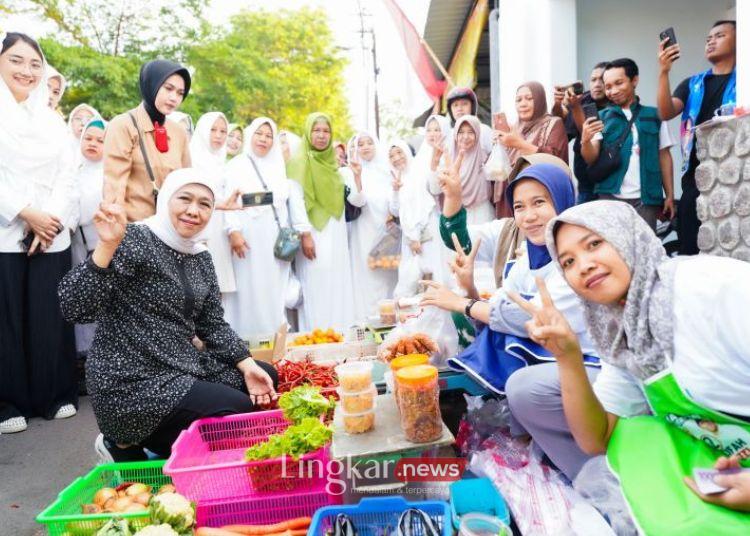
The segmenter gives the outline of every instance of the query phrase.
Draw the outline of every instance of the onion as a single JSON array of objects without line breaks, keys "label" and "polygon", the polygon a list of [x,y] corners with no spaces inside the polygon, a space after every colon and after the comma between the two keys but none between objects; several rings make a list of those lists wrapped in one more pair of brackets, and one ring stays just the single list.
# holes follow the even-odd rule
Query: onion
[{"label": "onion", "polygon": [[107,502],[110,498],[117,497],[117,491],[112,488],[105,487],[97,491],[93,499],[93,503],[102,506]]},{"label": "onion", "polygon": [[124,512],[133,502],[132,498],[126,497],[122,497],[115,500],[111,506],[112,509],[116,512]]},{"label": "onion", "polygon": [[145,492],[151,492],[151,487],[141,483],[134,483],[125,490],[126,496],[133,497]]},{"label": "onion", "polygon": [[142,492],[137,495],[133,498],[135,502],[146,506],[148,505],[150,501],[152,496],[151,493],[147,492]]},{"label": "onion", "polygon": [[100,513],[102,512],[102,508],[97,504],[86,504],[82,505],[82,514],[95,514]]},{"label": "onion", "polygon": [[164,485],[160,487],[157,493],[157,495],[159,495],[165,493],[176,493],[176,487],[172,484],[164,484]]},{"label": "onion", "polygon": [[147,506],[144,505],[136,502],[133,502],[122,511],[125,512],[133,512],[144,511],[148,510]]}]

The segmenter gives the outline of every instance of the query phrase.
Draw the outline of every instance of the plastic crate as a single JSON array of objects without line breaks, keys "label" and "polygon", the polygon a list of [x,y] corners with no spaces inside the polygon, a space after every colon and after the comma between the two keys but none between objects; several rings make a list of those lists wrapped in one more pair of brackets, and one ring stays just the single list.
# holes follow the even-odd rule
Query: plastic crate
[{"label": "plastic crate", "polygon": [[285,494],[296,492],[325,490],[329,457],[326,447],[305,455],[298,461],[285,457],[253,462],[244,461],[244,455],[247,448],[265,440],[272,434],[284,432],[290,425],[279,410],[201,419],[192,423],[188,429],[182,432],[173,446],[171,455],[164,467],[164,472],[172,478],[178,492],[195,501],[232,500],[271,494]]},{"label": "plastic crate", "polygon": [[149,511],[130,513],[81,515],[81,505],[93,503],[93,498],[97,491],[104,487],[115,487],[126,482],[140,482],[151,486],[156,490],[163,485],[173,481],[163,473],[164,460],[157,461],[118,463],[101,465],[96,467],[86,475],[75,480],[60,493],[55,501],[37,516],[36,522],[46,525],[49,536],[71,535],[80,536],[93,536],[111,517],[121,517],[128,520],[134,528],[140,528],[149,524]]},{"label": "plastic crate", "polygon": [[[307,536],[326,536],[327,532],[332,529],[337,515],[341,513],[348,515],[357,531],[359,536],[379,536],[396,532],[400,514],[410,508],[416,508],[425,512],[437,525],[443,536],[452,536],[453,532],[449,507],[447,503],[438,501],[429,501],[409,502],[398,496],[389,496],[376,498],[366,498],[361,500],[358,505],[338,506],[325,507],[318,510],[314,516]],[[421,531],[416,524],[412,532],[413,536],[423,536]]]},{"label": "plastic crate", "polygon": [[350,341],[335,343],[329,343],[313,345],[291,346],[287,346],[285,354],[285,358],[291,361],[301,361],[308,359],[314,362],[329,362],[333,364],[338,364],[345,360],[376,359],[378,345],[373,340],[363,340],[359,341]]},{"label": "plastic crate", "polygon": [[196,512],[196,526],[201,527],[211,527],[218,528],[226,525],[237,524],[265,525],[272,524],[299,517],[313,516],[318,509],[328,506],[341,503],[340,497],[318,492],[311,493],[297,493],[267,497],[259,497],[234,501],[212,501],[199,503]]}]

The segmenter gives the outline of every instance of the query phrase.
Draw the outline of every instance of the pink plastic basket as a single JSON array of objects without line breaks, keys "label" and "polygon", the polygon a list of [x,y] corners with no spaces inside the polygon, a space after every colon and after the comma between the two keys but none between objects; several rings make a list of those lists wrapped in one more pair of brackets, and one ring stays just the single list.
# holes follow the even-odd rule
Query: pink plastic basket
[{"label": "pink plastic basket", "polygon": [[269,435],[282,432],[291,424],[284,419],[280,410],[253,413],[203,419],[196,421],[186,430],[182,432],[173,446],[171,455],[164,467],[164,473],[170,476],[179,492],[194,501],[232,500],[267,495],[289,494],[293,492],[313,492],[320,493],[325,491],[329,458],[327,449],[321,449],[303,456],[299,461],[286,457],[254,462],[244,462],[244,455],[247,448],[266,439]]},{"label": "pink plastic basket", "polygon": [[315,492],[311,493],[296,493],[266,497],[260,497],[245,499],[237,501],[215,501],[199,503],[196,510],[196,526],[201,527],[213,527],[217,528],[228,525],[238,524],[264,525],[277,523],[290,519],[307,516],[312,517],[319,508],[329,506],[341,504],[341,497],[329,495],[325,493]]}]

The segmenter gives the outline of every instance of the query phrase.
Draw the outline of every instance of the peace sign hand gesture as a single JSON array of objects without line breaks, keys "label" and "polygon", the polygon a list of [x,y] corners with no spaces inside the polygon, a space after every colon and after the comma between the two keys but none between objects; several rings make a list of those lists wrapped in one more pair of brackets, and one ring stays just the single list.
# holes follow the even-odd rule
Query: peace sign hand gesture
[{"label": "peace sign hand gesture", "polygon": [[461,199],[461,182],[460,171],[464,156],[463,151],[459,151],[458,157],[454,163],[449,153],[444,153],[445,165],[438,171],[438,181],[442,191],[446,198],[455,199]]},{"label": "peace sign hand gesture", "polygon": [[481,238],[474,241],[471,250],[469,254],[465,254],[456,234],[452,233],[451,237],[453,242],[456,253],[456,258],[449,263],[451,271],[455,274],[458,284],[471,295],[475,295],[474,272],[475,258],[481,242]]},{"label": "peace sign hand gesture", "polygon": [[582,359],[582,353],[577,336],[566,319],[555,306],[543,279],[536,276],[536,282],[542,302],[541,308],[525,300],[515,292],[508,291],[508,297],[524,310],[531,315],[531,319],[525,325],[531,339],[541,345],[559,359]]},{"label": "peace sign hand gesture", "polygon": [[401,178],[401,171],[397,172],[391,171],[391,175],[393,179],[392,182],[392,187],[394,191],[394,192],[398,192],[401,188],[403,184]]}]

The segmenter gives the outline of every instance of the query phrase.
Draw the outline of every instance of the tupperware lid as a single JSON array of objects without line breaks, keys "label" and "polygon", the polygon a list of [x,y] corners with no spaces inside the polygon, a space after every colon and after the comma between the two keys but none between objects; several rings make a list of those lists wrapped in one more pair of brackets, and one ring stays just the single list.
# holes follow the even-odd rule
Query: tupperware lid
[{"label": "tupperware lid", "polygon": [[435,366],[429,365],[417,365],[413,366],[407,367],[394,372],[395,377],[398,382],[401,383],[418,386],[428,383],[438,378],[438,370]]},{"label": "tupperware lid", "polygon": [[393,372],[403,368],[418,365],[425,365],[429,364],[429,356],[426,354],[407,354],[394,358],[390,363],[390,367]]}]

